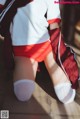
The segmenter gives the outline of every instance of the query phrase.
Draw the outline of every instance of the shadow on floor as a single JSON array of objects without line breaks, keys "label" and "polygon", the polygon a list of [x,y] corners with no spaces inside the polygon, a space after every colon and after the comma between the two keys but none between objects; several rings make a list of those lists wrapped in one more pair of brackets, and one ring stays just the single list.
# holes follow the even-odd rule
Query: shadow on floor
[{"label": "shadow on floor", "polygon": [[43,62],[39,64],[40,70],[41,71],[37,73],[36,80],[36,84],[37,82],[39,86],[47,93],[52,97],[53,97],[53,98],[58,100],[55,94],[52,82],[50,77],[48,73],[44,64],[44,62]]}]

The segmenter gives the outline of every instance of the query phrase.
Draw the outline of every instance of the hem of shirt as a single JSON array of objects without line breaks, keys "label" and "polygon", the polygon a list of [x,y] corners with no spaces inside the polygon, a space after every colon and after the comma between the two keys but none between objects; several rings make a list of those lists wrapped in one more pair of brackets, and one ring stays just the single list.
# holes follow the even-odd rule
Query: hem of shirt
[{"label": "hem of shirt", "polygon": [[61,19],[59,18],[54,19],[48,20],[48,23],[51,24],[56,22],[59,23],[61,22]]}]

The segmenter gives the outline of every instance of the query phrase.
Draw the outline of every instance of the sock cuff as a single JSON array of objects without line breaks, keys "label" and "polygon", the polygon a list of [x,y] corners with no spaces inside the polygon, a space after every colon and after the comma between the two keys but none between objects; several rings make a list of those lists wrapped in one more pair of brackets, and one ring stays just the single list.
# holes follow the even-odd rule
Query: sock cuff
[{"label": "sock cuff", "polygon": [[14,86],[15,85],[22,83],[28,83],[26,82],[31,83],[35,83],[35,81],[30,79],[20,79],[22,80],[18,80],[14,82]]},{"label": "sock cuff", "polygon": [[71,84],[72,83],[68,82],[64,83],[66,82],[58,84],[55,86],[54,85],[54,89],[60,89],[60,87],[67,86],[69,86],[70,88]]}]

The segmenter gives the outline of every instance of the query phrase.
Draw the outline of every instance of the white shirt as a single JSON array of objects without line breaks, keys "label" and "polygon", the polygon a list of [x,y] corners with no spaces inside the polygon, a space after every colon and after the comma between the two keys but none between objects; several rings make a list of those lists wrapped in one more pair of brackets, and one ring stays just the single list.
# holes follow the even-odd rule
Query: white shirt
[{"label": "white shirt", "polygon": [[4,5],[6,1],[7,0],[0,0],[0,5]]},{"label": "white shirt", "polygon": [[[26,6],[19,8],[18,9],[16,14],[11,25],[10,30],[12,41],[12,43],[14,46],[25,45],[37,44],[45,42],[48,40],[49,40],[49,34],[47,29],[49,25],[48,21],[50,20],[59,19],[60,19],[60,15],[59,4],[55,4],[54,1],[56,0],[33,0],[33,1],[26,5]],[[46,18],[45,16],[46,13]]]}]

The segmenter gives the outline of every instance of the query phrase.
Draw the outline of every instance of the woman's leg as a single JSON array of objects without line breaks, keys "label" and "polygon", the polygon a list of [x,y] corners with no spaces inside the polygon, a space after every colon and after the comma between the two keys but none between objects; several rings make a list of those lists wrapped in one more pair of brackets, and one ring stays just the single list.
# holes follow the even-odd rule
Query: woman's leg
[{"label": "woman's leg", "polygon": [[50,52],[47,56],[44,61],[47,69],[52,80],[54,87],[55,92],[58,98],[61,102],[65,103],[65,104],[73,101],[75,96],[75,90],[71,88],[71,84],[69,80],[63,71],[57,64],[54,59],[53,54],[53,52]]},{"label": "woman's leg", "polygon": [[24,57],[17,57],[13,58],[15,59],[15,68],[13,77],[14,85],[14,92],[16,96],[18,99],[18,100],[22,101],[26,101],[29,100],[32,95],[33,92],[35,88],[35,80],[37,69],[38,64],[35,60]]}]

